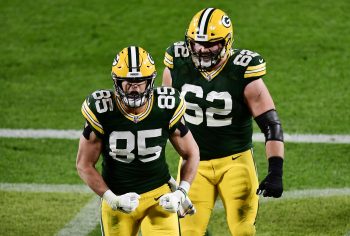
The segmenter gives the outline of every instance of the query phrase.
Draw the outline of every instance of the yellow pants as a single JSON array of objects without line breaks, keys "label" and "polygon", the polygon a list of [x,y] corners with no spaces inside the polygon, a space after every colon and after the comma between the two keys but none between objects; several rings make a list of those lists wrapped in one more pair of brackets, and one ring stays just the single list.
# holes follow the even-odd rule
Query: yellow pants
[{"label": "yellow pants", "polygon": [[142,194],[139,200],[140,204],[135,211],[129,214],[118,211],[113,211],[103,199],[101,207],[102,214],[101,223],[102,235],[111,236],[137,236],[141,225],[141,231],[143,236],[178,236],[179,234],[178,221],[177,214],[166,211],[160,206],[158,200],[161,195],[171,192],[170,187],[166,184],[154,190]]},{"label": "yellow pants", "polygon": [[181,230],[182,236],[200,236],[204,235],[218,194],[222,200],[223,205],[226,210],[226,218],[231,234],[235,236],[251,235],[255,235],[255,219],[257,214],[258,204],[258,196],[255,194],[258,187],[258,180],[251,150],[236,154],[227,157],[200,162],[196,176],[191,186],[189,196],[197,210],[196,214],[184,218],[180,220]]}]

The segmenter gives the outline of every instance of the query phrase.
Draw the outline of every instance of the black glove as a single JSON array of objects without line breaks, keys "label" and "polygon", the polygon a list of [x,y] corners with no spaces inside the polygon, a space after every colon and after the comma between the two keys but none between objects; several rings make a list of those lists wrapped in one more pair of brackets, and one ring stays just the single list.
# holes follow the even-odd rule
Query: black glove
[{"label": "black glove", "polygon": [[277,198],[281,197],[283,190],[282,176],[283,174],[283,160],[282,158],[277,156],[273,156],[268,159],[269,163],[269,168],[268,173],[264,180],[260,183],[259,187],[257,190],[256,194],[261,195],[262,193],[264,197],[272,197]]}]

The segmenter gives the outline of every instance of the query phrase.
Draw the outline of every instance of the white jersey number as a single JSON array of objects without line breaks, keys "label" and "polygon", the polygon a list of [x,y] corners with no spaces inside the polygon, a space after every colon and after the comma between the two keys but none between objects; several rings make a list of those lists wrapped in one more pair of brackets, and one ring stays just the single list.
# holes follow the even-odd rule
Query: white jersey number
[{"label": "white jersey number", "polygon": [[174,43],[174,51],[175,57],[187,57],[189,56],[189,52],[185,44],[185,42],[181,41],[179,42]]},{"label": "white jersey number", "polygon": [[99,90],[101,91],[97,91],[92,94],[93,98],[96,100],[95,105],[96,109],[98,113],[103,113],[107,111],[109,109],[111,112],[113,109],[113,104],[111,96],[111,92],[107,90]]},{"label": "white jersey number", "polygon": [[175,89],[171,87],[158,87],[157,90],[158,95],[159,93],[158,100],[158,106],[163,109],[173,109],[175,106],[175,97],[173,96],[175,93]]},{"label": "white jersey number", "polygon": [[[215,114],[220,115],[228,115],[232,110],[232,99],[231,95],[227,92],[220,92],[212,91],[207,94],[205,99],[210,102],[212,102],[215,100],[224,100],[224,107],[222,108],[209,107],[206,109],[202,109],[199,105],[194,103],[186,102],[187,110],[193,110],[195,115],[190,115],[187,113],[185,113],[185,120],[191,124],[198,125],[202,123],[204,119],[204,114],[205,114],[208,127],[217,127],[226,126],[232,124],[232,118],[219,119],[215,119],[214,116]],[[192,93],[199,98],[203,98],[203,89],[199,86],[188,84],[183,84],[182,89],[181,96],[185,97],[187,93]]]},{"label": "white jersey number", "polygon": [[249,64],[253,57],[257,56],[260,54],[251,51],[249,50],[242,50],[239,55],[236,56],[233,62],[233,64],[238,65],[244,66],[245,67]]},{"label": "white jersey number", "polygon": [[[142,130],[137,132],[137,137],[130,131],[115,131],[110,134],[109,138],[110,150],[109,154],[113,159],[121,162],[128,163],[132,162],[135,158],[135,156],[132,152],[135,148],[135,142],[138,146],[138,156],[140,157],[140,161],[145,162],[149,162],[158,159],[160,155],[162,150],[162,146],[146,147],[146,139],[151,138],[158,137],[162,135],[162,131],[159,127],[159,129],[146,130]],[[126,142],[126,148],[122,149],[117,147],[119,141]],[[153,154],[153,155],[146,158],[142,158],[142,156],[150,155]],[[137,138],[137,142],[136,142],[136,138]]]}]

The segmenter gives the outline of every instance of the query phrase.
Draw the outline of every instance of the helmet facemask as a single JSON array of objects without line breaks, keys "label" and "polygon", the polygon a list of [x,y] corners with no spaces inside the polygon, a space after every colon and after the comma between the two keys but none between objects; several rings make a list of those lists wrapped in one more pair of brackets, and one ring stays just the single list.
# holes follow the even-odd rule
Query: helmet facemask
[{"label": "helmet facemask", "polygon": [[[230,18],[222,10],[214,8],[206,8],[196,13],[192,19],[186,32],[185,41],[195,67],[202,72],[209,72],[224,60],[229,57],[231,51],[233,39],[233,29]],[[213,50],[207,50],[213,46]],[[200,48],[204,48],[201,52]],[[220,47],[215,47],[217,45]]]},{"label": "helmet facemask", "polygon": [[[187,37],[186,41],[192,60],[196,68],[200,71],[209,71],[215,67],[225,55],[226,51],[224,45],[225,41],[224,40],[220,40],[215,42],[201,42],[193,40]],[[197,44],[201,45],[201,48],[207,48],[205,49],[200,49],[198,50],[195,45]],[[218,46],[215,50],[209,49],[217,45]]]},{"label": "helmet facemask", "polygon": [[111,73],[115,89],[117,98],[121,102],[127,107],[136,109],[143,106],[153,95],[154,81],[157,73],[156,72],[154,61],[149,53],[140,47],[134,46],[130,46],[123,49],[115,58],[112,65],[112,73]]},{"label": "helmet facemask", "polygon": [[[135,77],[131,78],[123,78],[117,77],[114,73],[114,76],[112,73],[113,82],[114,80],[114,85],[118,98],[122,101],[125,106],[132,108],[137,108],[143,106],[151,97],[153,95],[154,79],[156,77],[156,73],[155,72],[152,76],[148,77],[143,77],[139,78]],[[126,81],[131,84],[128,85],[126,90],[131,87],[133,83],[139,83],[146,82],[146,86],[144,91],[142,92],[133,91],[129,92],[128,91],[124,91],[122,84],[125,80]]]}]

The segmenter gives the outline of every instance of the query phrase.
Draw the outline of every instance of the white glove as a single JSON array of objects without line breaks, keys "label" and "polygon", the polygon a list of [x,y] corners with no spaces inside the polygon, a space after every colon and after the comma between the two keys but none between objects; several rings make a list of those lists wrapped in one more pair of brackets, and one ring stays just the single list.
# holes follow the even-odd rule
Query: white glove
[{"label": "white glove", "polygon": [[175,179],[171,176],[168,182],[168,184],[172,192],[175,192],[177,190],[178,186],[178,185]]},{"label": "white glove", "polygon": [[161,198],[160,196],[159,202],[160,206],[161,206],[166,210],[174,213],[178,211],[181,203],[184,202],[185,198],[186,198],[185,194],[181,191],[180,190],[176,190],[175,192],[164,194]]},{"label": "white glove", "polygon": [[[187,214],[192,215],[196,213],[196,210],[194,206],[188,196],[186,196],[185,200],[181,203],[177,212],[178,213],[178,217],[183,218],[187,215]],[[171,175],[171,177],[168,182],[169,185],[172,192],[174,192],[176,191],[178,187],[177,183],[173,177]],[[182,185],[182,187],[186,187],[186,183],[185,185]],[[188,185],[187,188],[189,188]]]},{"label": "white glove", "polygon": [[185,200],[182,204],[181,202],[179,209],[177,213],[179,218],[184,218],[187,214],[192,215],[196,213],[196,210],[194,206],[188,196],[186,196]]},{"label": "white glove", "polygon": [[117,196],[110,190],[107,190],[103,195],[103,199],[106,200],[107,204],[114,210],[118,210],[122,211],[126,213],[130,213],[136,209],[138,207],[140,195],[136,193],[132,192],[127,193],[123,195]]}]

